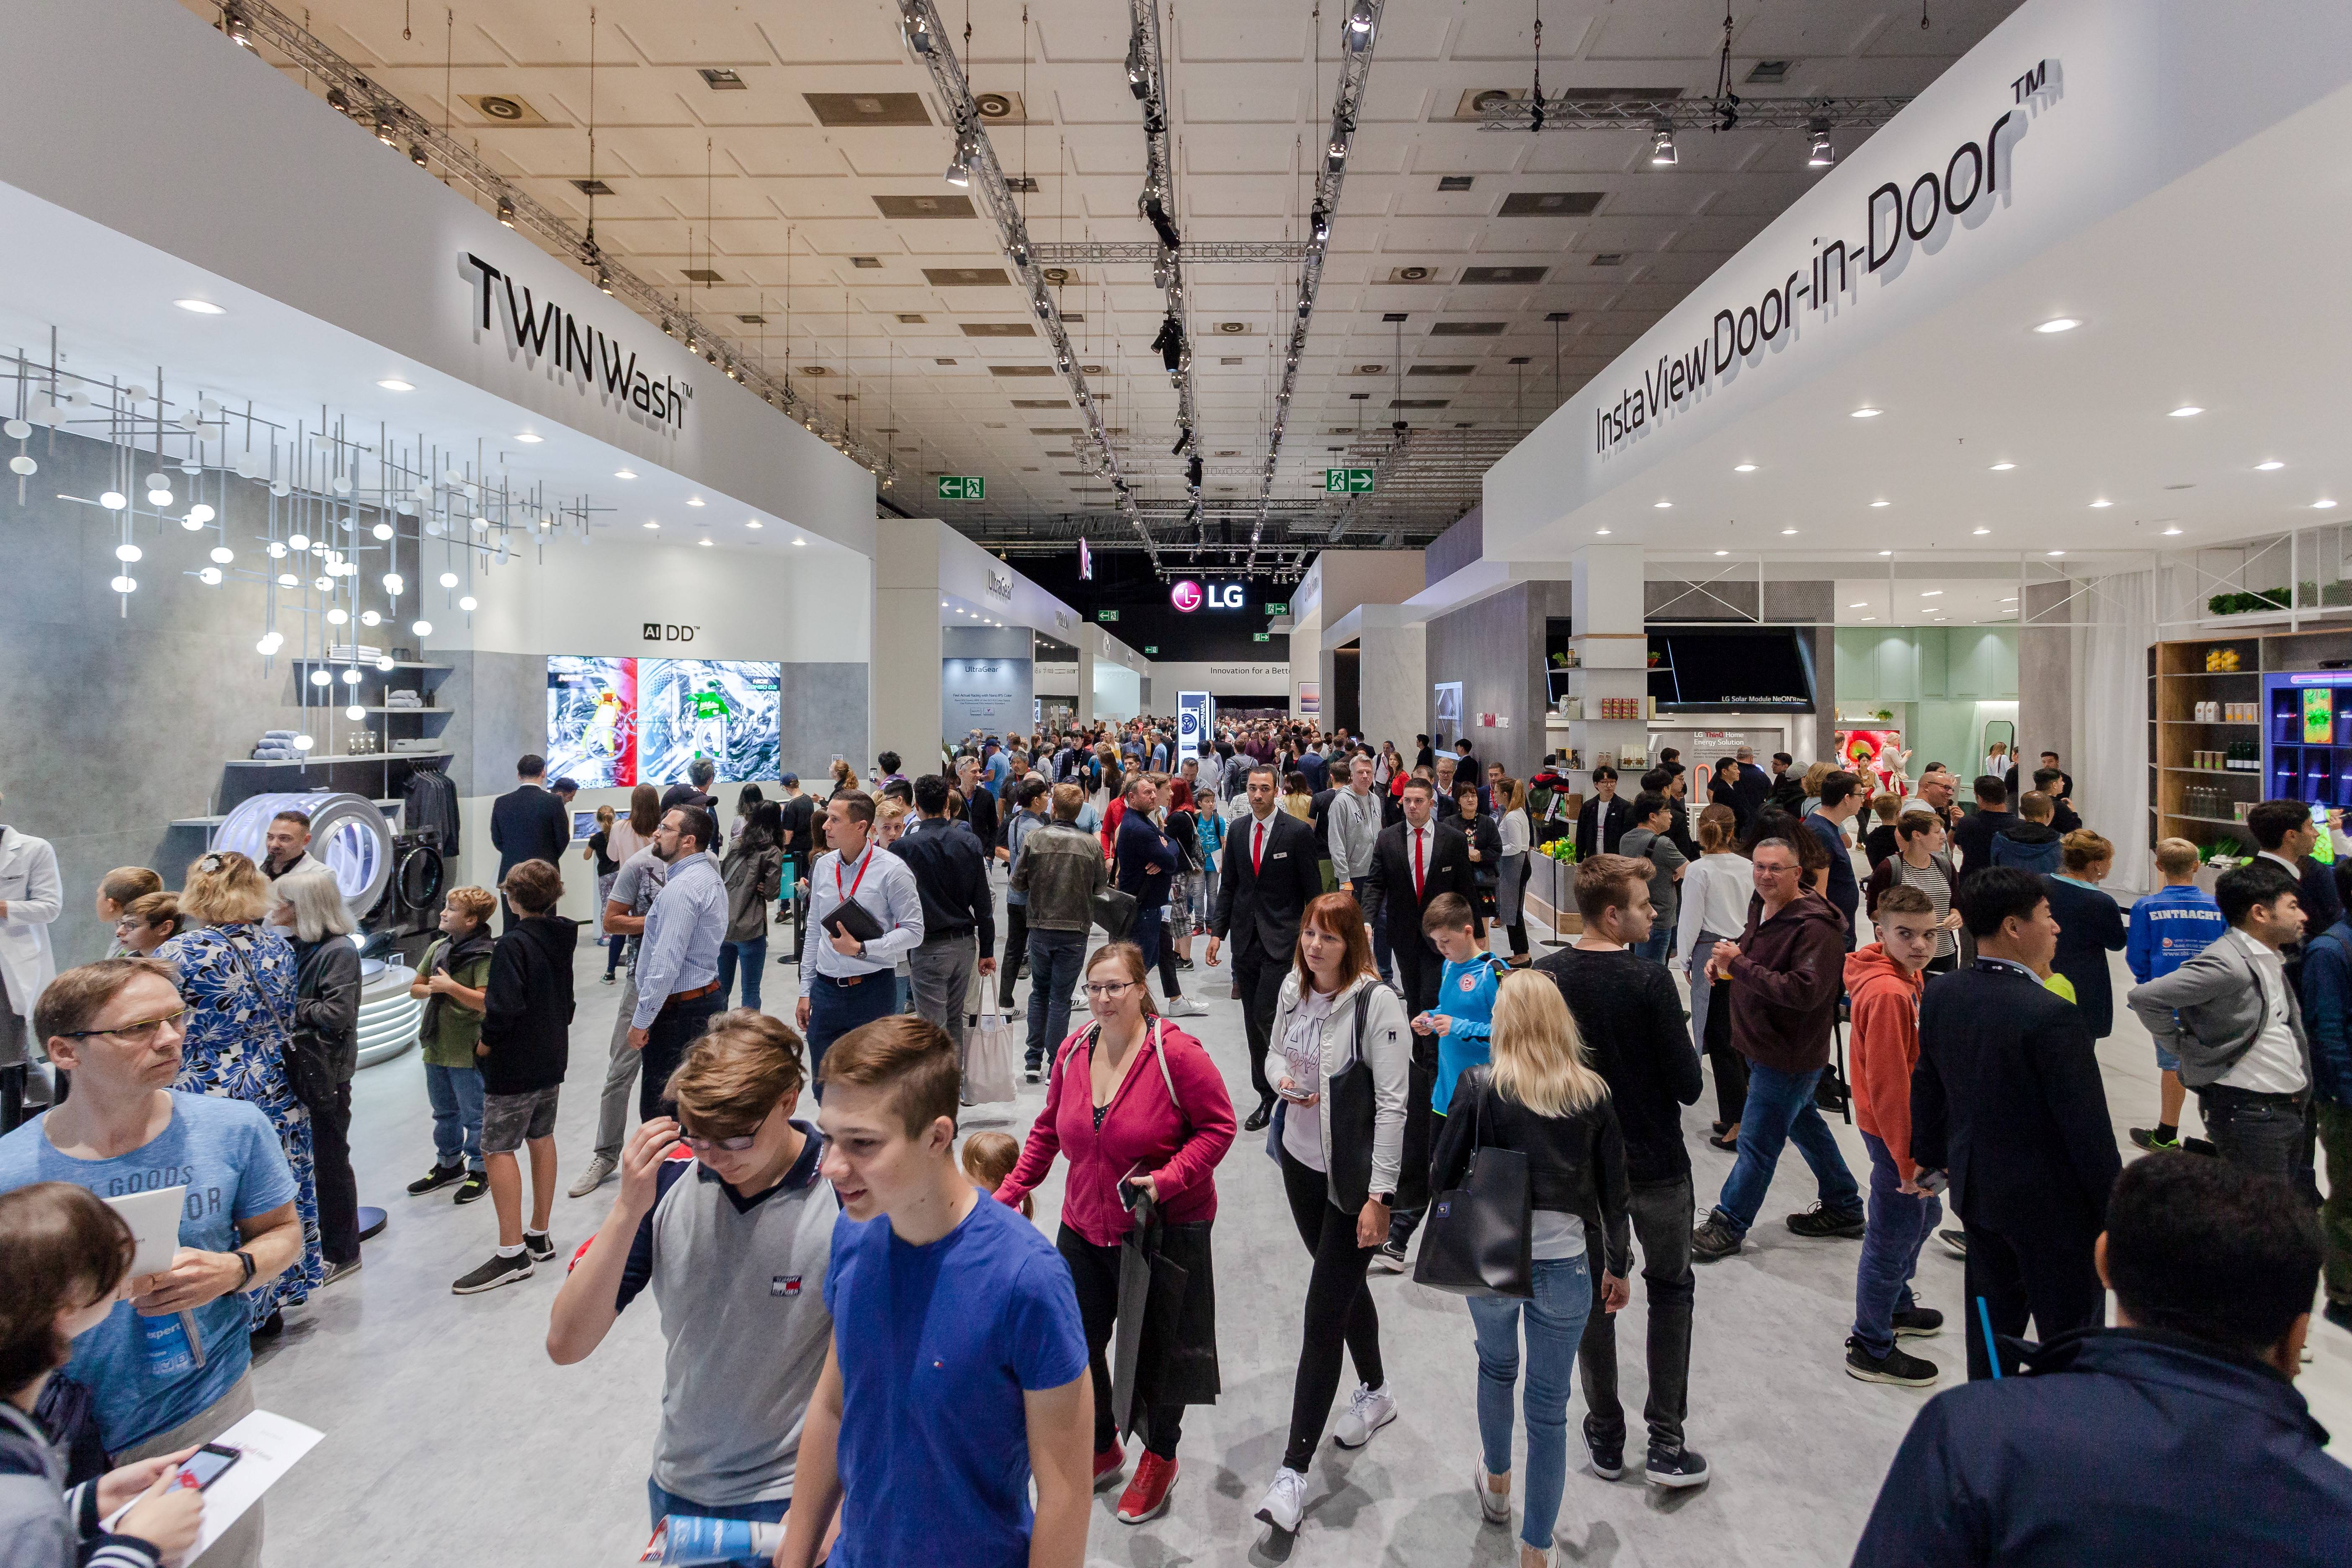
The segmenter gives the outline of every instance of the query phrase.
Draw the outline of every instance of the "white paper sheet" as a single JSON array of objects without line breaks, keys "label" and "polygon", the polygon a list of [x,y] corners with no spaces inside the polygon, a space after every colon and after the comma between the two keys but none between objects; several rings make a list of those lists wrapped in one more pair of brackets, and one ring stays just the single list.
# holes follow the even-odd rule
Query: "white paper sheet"
[{"label": "white paper sheet", "polygon": [[179,1245],[179,1229],[186,1188],[183,1185],[128,1194],[105,1200],[129,1225],[136,1240],[136,1252],[129,1274],[134,1278],[169,1269]]},{"label": "white paper sheet", "polygon": [[[257,1409],[211,1441],[240,1449],[242,1458],[205,1492],[205,1506],[198,1541],[187,1562],[195,1562],[302,1457],[323,1437],[320,1432],[275,1414]],[[127,1507],[105,1521],[110,1530]]]}]

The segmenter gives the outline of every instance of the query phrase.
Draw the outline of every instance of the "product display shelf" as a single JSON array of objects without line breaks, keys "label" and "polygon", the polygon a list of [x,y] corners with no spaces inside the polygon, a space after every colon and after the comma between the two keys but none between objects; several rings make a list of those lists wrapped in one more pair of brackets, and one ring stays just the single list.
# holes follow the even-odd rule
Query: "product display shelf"
[{"label": "product display shelf", "polygon": [[[173,819],[168,826],[176,828],[210,830],[218,826],[226,820],[226,813],[215,815]],[[381,809],[394,812],[406,804],[401,797],[375,798],[373,803]]]},{"label": "product display shelf", "polygon": [[[2233,810],[2269,798],[2293,798],[2327,806],[2352,806],[2352,668],[2322,668],[2352,665],[2352,628],[2339,625],[2303,631],[2250,627],[2245,634],[2156,643],[2147,650],[2150,839],[2180,836],[2201,845],[2231,844],[2244,853],[2252,849],[2252,831],[2231,815],[2217,815],[2200,806],[2217,798]],[[2258,766],[2219,769],[2194,766],[2196,752],[2228,752],[2232,746],[2257,751]],[[2196,716],[2199,703],[2246,703],[2261,716],[2256,722],[2200,721]],[[2236,655],[2236,669],[2207,669],[2208,655]]]},{"label": "product display shelf", "polygon": [[451,750],[430,751],[391,751],[371,753],[321,754],[292,759],[228,759],[225,765],[233,767],[268,768],[302,767],[338,763],[377,763],[430,758],[445,759],[455,754]]},{"label": "product display shelf", "polygon": [[[322,658],[297,657],[291,659],[291,663],[303,668],[320,666],[336,668],[355,668],[365,673],[388,673],[373,661],[334,660]],[[416,661],[394,661],[391,667],[392,670],[412,670],[446,673],[454,669],[455,666]]]}]

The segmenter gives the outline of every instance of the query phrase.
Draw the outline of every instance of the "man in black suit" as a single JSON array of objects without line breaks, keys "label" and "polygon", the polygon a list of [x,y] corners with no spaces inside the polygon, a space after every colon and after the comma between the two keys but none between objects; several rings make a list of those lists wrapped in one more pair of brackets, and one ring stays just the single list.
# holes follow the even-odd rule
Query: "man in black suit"
[{"label": "man in black suit", "polygon": [[[1912,1154],[1921,1172],[1947,1172],[1968,1241],[1963,1310],[1970,1380],[1993,1376],[1993,1336],[2021,1337],[2031,1316],[2043,1345],[2067,1332],[2102,1326],[2105,1296],[2093,1258],[2120,1163],[2094,1042],[2076,1007],[2044,989],[2036,973],[2048,969],[2058,934],[2041,878],[2014,867],[1987,867],[1960,880],[1955,900],[1979,954],[1971,968],[1936,977],[1927,988],[1920,1013],[1920,1055],[1911,1080]],[[2003,1350],[2000,1373],[2014,1375],[2018,1358]]]},{"label": "man in black suit", "polygon": [[[1370,921],[1385,931],[1410,1016],[1417,1016],[1436,1006],[1444,961],[1423,930],[1423,914],[1436,898],[1449,892],[1463,898],[1480,942],[1486,940],[1468,843],[1457,816],[1437,816],[1430,782],[1415,777],[1403,790],[1404,821],[1382,830],[1375,843],[1370,868],[1356,886]],[[1401,1175],[1389,1237],[1378,1259],[1391,1272],[1402,1269],[1407,1243],[1425,1209],[1432,1141],[1433,1099],[1439,1061],[1438,1037],[1416,1033],[1412,1036]]]},{"label": "man in black suit", "polygon": [[1262,1131],[1272,1117],[1274,1092],[1263,1068],[1282,983],[1293,961],[1299,924],[1306,906],[1323,892],[1319,855],[1312,827],[1276,806],[1278,789],[1275,769],[1262,766],[1250,769],[1245,782],[1248,812],[1229,824],[1221,859],[1219,884],[1204,962],[1215,968],[1222,942],[1233,932],[1234,981],[1244,1006],[1252,1080],[1260,1102],[1243,1123],[1246,1131]]},{"label": "man in black suit", "polygon": [[[546,763],[539,754],[525,754],[517,762],[518,788],[494,800],[491,816],[491,838],[500,856],[499,874],[500,884],[512,867],[538,858],[557,865],[572,839],[570,815],[559,799],[543,786]],[[514,930],[519,919],[501,893],[502,931]]]},{"label": "man in black suit", "polygon": [[1601,854],[1616,854],[1622,834],[1634,826],[1631,802],[1617,796],[1618,771],[1605,763],[1591,770],[1596,795],[1582,806],[1576,831],[1577,858],[1580,862]]}]

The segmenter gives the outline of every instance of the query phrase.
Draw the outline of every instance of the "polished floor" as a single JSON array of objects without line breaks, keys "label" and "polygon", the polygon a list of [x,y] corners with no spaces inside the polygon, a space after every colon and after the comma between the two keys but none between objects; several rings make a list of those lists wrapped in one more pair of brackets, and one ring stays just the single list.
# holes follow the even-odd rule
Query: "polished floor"
[{"label": "polished floor", "polygon": [[[495,1235],[490,1207],[403,1193],[432,1155],[422,1072],[414,1052],[358,1075],[352,1139],[363,1200],[390,1209],[390,1226],[367,1246],[363,1270],[313,1299],[257,1363],[260,1405],[323,1429],[326,1437],[269,1497],[266,1561],[276,1568],[327,1563],[431,1568],[457,1561],[565,1565],[633,1562],[647,1533],[645,1478],[660,1391],[661,1342],[651,1301],[640,1302],[584,1365],[554,1367],[541,1347],[558,1268],[485,1296],[454,1297],[448,1283],[488,1256]],[[1859,1384],[1842,1373],[1858,1243],[1800,1240],[1778,1222],[1813,1199],[1803,1165],[1790,1152],[1746,1253],[1699,1270],[1688,1439],[1714,1466],[1711,1485],[1675,1495],[1572,1468],[1558,1530],[1568,1562],[1615,1568],[1845,1563],[1890,1458],[1927,1393]],[[1283,1448],[1307,1265],[1260,1140],[1243,1136],[1221,1167],[1217,1250],[1223,1400],[1189,1413],[1171,1512],[1139,1529],[1115,1520],[1112,1493],[1097,1499],[1087,1561],[1152,1568],[1263,1562],[1253,1512]],[[1515,1531],[1482,1527],[1468,1479],[1477,1452],[1471,1327],[1462,1302],[1394,1277],[1375,1278],[1385,1354],[1402,1417],[1352,1456],[1323,1443],[1295,1564],[1501,1565],[1516,1563]],[[573,1066],[560,1121],[564,1186],[586,1160],[616,990],[601,986],[602,950],[581,952]],[[2146,1038],[2127,1014],[2100,1052],[2117,1130],[2153,1120],[2157,1079]],[[2331,1428],[2352,1428],[2352,1337],[2320,1324],[2300,1386]],[[1245,1103],[1248,1092],[1238,1005],[1224,995],[1221,971],[1186,975],[1211,1012],[1192,1024]],[[612,1184],[585,1200],[557,1196],[553,1234],[563,1258],[595,1229],[615,1191]],[[1712,1089],[1685,1117],[1702,1206],[1727,1174],[1731,1158],[1704,1145]],[[1931,1243],[1917,1281],[1925,1302],[1957,1314],[1962,1266]],[[1949,1334],[1907,1344],[1944,1368],[1947,1385],[1963,1377],[1960,1342]],[[971,1123],[1023,1132],[1043,1093],[1024,1087],[1018,1103]],[[769,964],[767,1008],[789,1016],[793,972]],[[1636,1355],[1624,1368],[1624,1400],[1637,1417],[1644,1377]],[[1643,1300],[1637,1283],[1620,1345],[1639,1347]],[[1051,1227],[1059,1203],[1059,1174],[1040,1195],[1039,1223]],[[1858,1135],[1832,1122],[1857,1171],[1866,1169]]]}]

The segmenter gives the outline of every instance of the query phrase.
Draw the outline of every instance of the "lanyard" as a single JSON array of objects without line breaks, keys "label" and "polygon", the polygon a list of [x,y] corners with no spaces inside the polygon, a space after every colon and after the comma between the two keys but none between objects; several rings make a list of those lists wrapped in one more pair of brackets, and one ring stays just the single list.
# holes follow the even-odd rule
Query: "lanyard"
[{"label": "lanyard", "polygon": [[874,847],[869,845],[862,855],[857,874],[850,882],[845,893],[842,889],[841,864],[836,856],[835,877],[837,899],[844,903],[854,900],[864,875],[871,861]]}]

